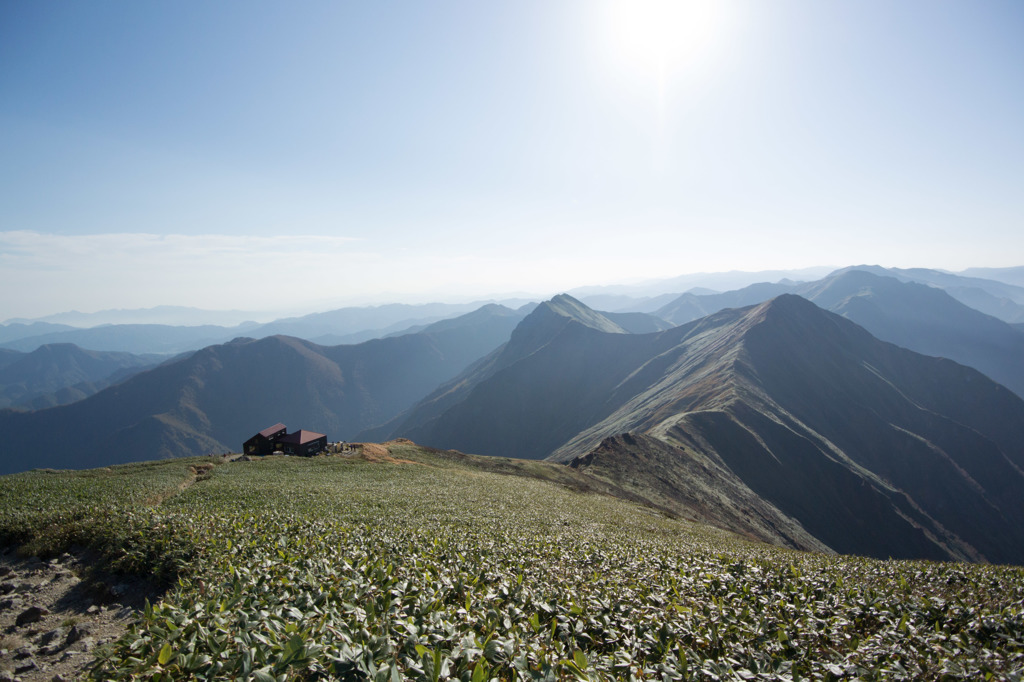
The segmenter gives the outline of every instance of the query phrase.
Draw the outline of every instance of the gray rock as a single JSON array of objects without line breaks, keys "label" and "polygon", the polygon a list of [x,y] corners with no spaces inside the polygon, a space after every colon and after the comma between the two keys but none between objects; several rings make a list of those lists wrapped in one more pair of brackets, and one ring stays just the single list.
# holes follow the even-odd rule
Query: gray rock
[{"label": "gray rock", "polygon": [[32,657],[35,652],[35,648],[31,646],[28,645],[17,648],[13,657],[15,661],[16,660],[24,660]]},{"label": "gray rock", "polygon": [[45,616],[49,614],[49,610],[44,607],[36,606],[32,606],[20,613],[16,619],[16,626],[20,627],[40,621]]},{"label": "gray rock", "polygon": [[65,648],[83,639],[88,632],[89,631],[85,628],[76,624],[69,629],[65,637],[63,644]]},{"label": "gray rock", "polygon": [[38,669],[38,665],[35,660],[30,659],[22,664],[17,666],[14,671],[15,675],[20,675]]},{"label": "gray rock", "polygon": [[42,633],[38,643],[42,646],[48,646],[59,640],[64,639],[68,633],[65,628],[59,628]]}]

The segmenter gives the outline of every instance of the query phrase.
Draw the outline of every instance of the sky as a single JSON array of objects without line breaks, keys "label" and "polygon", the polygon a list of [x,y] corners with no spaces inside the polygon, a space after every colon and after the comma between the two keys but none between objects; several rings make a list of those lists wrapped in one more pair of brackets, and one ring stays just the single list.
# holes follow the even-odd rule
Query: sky
[{"label": "sky", "polygon": [[549,295],[583,285],[633,282],[692,273],[874,263],[892,267],[1004,267],[1024,264],[1024,8],[1019,0],[714,1],[617,0],[377,2],[231,0],[158,2],[0,2],[0,320],[61,312],[180,305],[211,309],[294,310],[392,302],[457,301],[504,295]]}]

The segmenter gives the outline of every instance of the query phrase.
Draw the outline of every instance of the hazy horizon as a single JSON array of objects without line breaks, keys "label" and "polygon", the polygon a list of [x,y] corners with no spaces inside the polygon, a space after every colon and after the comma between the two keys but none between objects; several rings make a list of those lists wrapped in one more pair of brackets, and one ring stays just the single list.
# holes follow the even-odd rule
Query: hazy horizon
[{"label": "hazy horizon", "polygon": [[0,12],[0,319],[172,305],[219,310],[315,311],[316,307],[547,295],[580,287],[676,277],[685,273],[779,270],[864,263],[949,270],[1017,266],[1024,251],[1024,40],[1024,5],[1010,0],[824,4],[803,0],[756,4],[725,0],[481,4],[456,1],[426,5],[307,3],[299,7],[229,0],[215,4],[4,4]]},{"label": "hazy horizon", "polygon": [[[86,310],[70,309],[38,314],[0,318],[0,325],[25,320],[33,321],[48,320],[52,318],[101,316],[105,314],[158,312],[162,309],[173,311],[204,313],[222,313],[235,314],[228,322],[211,321],[207,323],[231,326],[245,322],[267,322],[290,316],[300,316],[349,307],[382,307],[392,305],[466,304],[495,302],[515,305],[530,301],[539,302],[564,293],[579,295],[624,295],[639,298],[671,292],[664,284],[673,280],[694,280],[692,286],[687,284],[677,294],[693,288],[705,289],[715,282],[723,282],[727,285],[716,290],[723,291],[765,281],[775,282],[786,277],[804,275],[808,278],[815,279],[837,269],[837,266],[814,266],[794,270],[742,271],[738,270],[710,273],[679,273],[675,277],[589,284],[550,291],[495,292],[479,295],[453,294],[440,298],[436,298],[382,294],[381,299],[360,303],[351,303],[342,299],[298,302],[290,308],[254,310],[226,309],[170,304],[162,304],[133,308],[101,308]],[[656,293],[643,293],[648,289]]]}]

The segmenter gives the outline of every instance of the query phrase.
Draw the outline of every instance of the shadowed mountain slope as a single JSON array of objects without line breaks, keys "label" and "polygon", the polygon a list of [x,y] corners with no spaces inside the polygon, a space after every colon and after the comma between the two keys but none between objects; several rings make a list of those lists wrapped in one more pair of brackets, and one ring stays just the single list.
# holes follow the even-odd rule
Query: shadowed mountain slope
[{"label": "shadowed mountain slope", "polygon": [[[395,420],[359,434],[359,440],[383,440],[392,432],[418,432],[417,427],[436,418],[450,408],[460,406],[477,386],[508,367],[543,350],[556,339],[567,337],[559,346],[570,348],[569,355],[589,352],[584,344],[577,347],[573,339],[588,337],[603,339],[610,337],[607,343],[614,345],[629,337],[640,338],[629,333],[602,313],[592,310],[574,298],[563,294],[539,305],[516,327],[507,343],[473,365],[462,374],[435,390],[407,414],[398,415]],[[558,369],[556,360],[550,368],[552,390],[544,401],[531,406],[529,415],[506,415],[510,418],[501,424],[488,424],[487,428],[495,428],[511,434],[541,432],[544,428],[530,429],[528,419],[543,417],[545,400],[555,400],[555,385],[559,391],[571,390],[571,385],[558,382],[557,377],[569,378],[565,368]],[[504,440],[503,455],[535,459],[543,458],[542,452],[520,437]],[[471,428],[460,421],[456,427],[465,435],[470,434]],[[572,367],[581,366],[582,358],[566,358]],[[485,432],[481,432],[481,442],[489,442],[493,439]],[[499,394],[492,397],[497,404],[505,399]],[[589,349],[603,357],[604,350]],[[473,448],[468,445],[462,449],[473,452]],[[528,452],[517,449],[526,446]],[[485,454],[498,454],[489,450]]]},{"label": "shadowed mountain slope", "polygon": [[633,334],[642,334],[663,331],[671,328],[675,325],[651,314],[639,312],[602,312],[603,315],[626,331]]},{"label": "shadowed mountain slope", "polygon": [[756,283],[740,289],[721,293],[699,294],[690,292],[683,294],[671,302],[656,311],[655,315],[676,325],[688,323],[727,308],[737,308],[757,304],[783,294],[797,292],[802,284],[785,281],[776,283]]},{"label": "shadowed mountain slope", "polygon": [[258,430],[278,421],[327,434],[330,439],[350,439],[356,432],[391,418],[506,339],[518,319],[506,309],[496,307],[421,333],[376,340],[352,346],[325,347],[290,337],[271,337],[261,340],[243,339],[203,349],[183,359],[154,368],[77,403],[30,413],[0,412],[0,427],[6,436],[0,454],[0,474],[36,467],[87,467],[176,456],[237,451],[243,441]]},{"label": "shadowed mountain slope", "polygon": [[1017,493],[1024,484],[1024,401],[976,371],[945,359],[923,356],[876,339],[859,326],[789,294],[752,308],[727,310],[667,332],[642,335],[608,334],[573,320],[556,328],[547,320],[528,316],[513,335],[545,340],[495,364],[513,344],[493,358],[490,372],[480,367],[458,379],[460,400],[430,414],[417,408],[395,432],[432,445],[487,454],[550,458],[570,463],[687,515],[701,514],[727,528],[784,544],[887,557],[960,558],[1006,562],[1024,562],[1024,503]]},{"label": "shadowed mountain slope", "polygon": [[878,277],[863,271],[850,271],[805,287],[800,293],[820,306],[852,320],[879,338],[926,355],[945,357],[975,368],[1015,391],[1019,395],[1024,395],[1024,335],[1006,323],[960,303],[941,290],[922,284],[898,281],[888,277]]},{"label": "shadowed mountain slope", "polygon": [[21,360],[26,355],[22,352],[9,349],[0,348],[0,369],[1,369]]}]

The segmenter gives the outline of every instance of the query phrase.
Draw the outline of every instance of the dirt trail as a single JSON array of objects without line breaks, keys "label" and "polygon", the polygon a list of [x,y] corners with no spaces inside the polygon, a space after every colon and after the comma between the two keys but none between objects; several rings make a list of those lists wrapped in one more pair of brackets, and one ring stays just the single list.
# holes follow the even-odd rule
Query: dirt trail
[{"label": "dirt trail", "polygon": [[149,506],[158,506],[164,502],[182,493],[197,482],[209,478],[210,473],[215,466],[213,463],[205,463],[190,467],[190,472],[187,478],[180,483],[177,488],[152,496],[146,501]]},{"label": "dirt trail", "polygon": [[[35,557],[24,558],[18,555],[15,548],[0,548],[0,682],[13,680],[49,682],[81,678],[94,660],[96,647],[119,638],[135,618],[147,598],[154,602],[159,596],[144,580],[126,577],[98,576],[89,572],[93,562],[87,559],[84,551],[45,561]],[[184,492],[197,483],[208,478],[215,464],[205,463],[190,467],[189,475],[177,486],[147,500],[148,505],[156,506]]]},{"label": "dirt trail", "polygon": [[20,558],[13,548],[6,548],[0,554],[0,680],[51,681],[79,679],[94,660],[96,648],[119,637],[134,618],[146,599],[155,597],[152,589],[141,580],[118,578],[108,584],[98,579],[82,581],[90,562],[69,553],[45,562],[36,557]]}]

